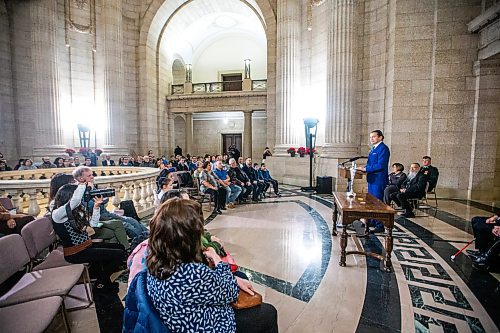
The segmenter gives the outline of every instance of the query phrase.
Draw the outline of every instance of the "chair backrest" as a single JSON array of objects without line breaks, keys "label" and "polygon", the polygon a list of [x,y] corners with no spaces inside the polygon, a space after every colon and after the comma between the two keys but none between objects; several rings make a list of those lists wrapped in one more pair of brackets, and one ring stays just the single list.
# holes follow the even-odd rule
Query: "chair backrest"
[{"label": "chair backrest", "polygon": [[2,283],[15,273],[24,267],[30,262],[30,258],[27,251],[25,244],[21,236],[17,234],[12,234],[0,238],[0,284]]},{"label": "chair backrest", "polygon": [[29,255],[31,259],[33,259],[44,250],[46,249],[56,241],[56,234],[53,228],[52,223],[49,218],[43,217],[35,220],[27,224],[23,227],[21,231],[21,235],[24,240]]},{"label": "chair backrest", "polygon": [[0,197],[0,204],[7,210],[11,210],[15,208],[10,198],[6,197],[2,197],[1,199]]}]

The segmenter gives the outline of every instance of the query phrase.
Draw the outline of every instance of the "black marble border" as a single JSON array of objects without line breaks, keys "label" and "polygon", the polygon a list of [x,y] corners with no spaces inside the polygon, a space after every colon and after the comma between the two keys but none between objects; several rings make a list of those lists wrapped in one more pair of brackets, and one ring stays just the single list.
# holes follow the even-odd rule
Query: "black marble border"
[{"label": "black marble border", "polygon": [[[256,203],[257,205],[270,204],[295,203],[307,211],[315,223],[317,233],[320,235],[322,244],[321,251],[321,258],[318,257],[313,259],[306,268],[304,272],[295,284],[244,267],[239,268],[248,275],[250,280],[268,287],[281,293],[305,302],[309,302],[319,286],[325,274],[329,264],[331,256],[332,242],[330,231],[327,223],[319,213],[314,208],[299,200],[278,200],[268,201]],[[205,225],[211,222],[218,214],[211,214],[205,221]]]},{"label": "black marble border", "polygon": [[489,205],[475,201],[471,200],[461,199],[443,199],[439,198],[438,200],[444,200],[457,202],[466,205],[479,209],[489,212],[493,214],[500,215],[500,208],[493,205]]},{"label": "black marble border", "polygon": [[465,283],[484,308],[497,327],[500,327],[500,316],[497,315],[500,313],[500,283],[489,273],[478,271],[472,268],[472,263],[469,257],[465,255],[458,255],[455,260],[451,260],[451,256],[457,252],[456,248],[435,234],[414,222],[402,217],[400,217],[395,221],[419,238],[431,248],[446,262]]}]

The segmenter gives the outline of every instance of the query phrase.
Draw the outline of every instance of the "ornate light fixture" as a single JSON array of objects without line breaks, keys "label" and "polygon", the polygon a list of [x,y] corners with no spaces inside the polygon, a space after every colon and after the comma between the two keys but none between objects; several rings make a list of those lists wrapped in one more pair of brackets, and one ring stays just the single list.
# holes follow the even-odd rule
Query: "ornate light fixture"
[{"label": "ornate light fixture", "polygon": [[186,72],[185,81],[187,83],[191,83],[192,81],[192,64],[186,64],[185,67],[185,74]]},{"label": "ornate light fixture", "polygon": [[245,73],[244,78],[246,79],[250,79],[251,77],[251,59],[246,59],[244,60],[245,68]]}]

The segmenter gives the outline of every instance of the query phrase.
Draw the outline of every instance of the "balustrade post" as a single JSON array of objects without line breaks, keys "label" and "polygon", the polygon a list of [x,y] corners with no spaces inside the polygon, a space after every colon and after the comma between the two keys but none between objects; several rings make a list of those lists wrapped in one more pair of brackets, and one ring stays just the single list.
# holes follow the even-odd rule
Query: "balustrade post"
[{"label": "balustrade post", "polygon": [[140,194],[139,182],[137,181],[135,181],[133,185],[134,187],[133,193],[133,197],[132,199],[136,208],[136,210],[139,210],[140,206],[141,206],[139,202],[141,197]]},{"label": "balustrade post", "polygon": [[30,215],[36,217],[37,217],[40,212],[40,207],[37,200],[37,189],[31,189],[33,190],[28,190],[27,192],[30,198],[30,203],[28,209],[28,215]]},{"label": "balustrade post", "polygon": [[141,180],[140,183],[140,198],[139,202],[142,207],[142,209],[146,209],[147,207],[147,200],[146,202],[147,196],[147,184],[145,180]]},{"label": "balustrade post", "polygon": [[115,195],[112,200],[112,204],[114,205],[115,209],[120,209],[120,201],[121,203],[120,194],[120,190],[121,186],[119,185],[114,185],[113,187],[115,190]]},{"label": "balustrade post", "polygon": [[154,202],[154,197],[153,199],[154,192],[153,188],[154,184],[154,180],[153,179],[149,179],[147,182],[147,196],[146,200],[147,202],[148,208],[152,206]]},{"label": "balustrade post", "polygon": [[131,184],[129,182],[125,182],[123,185],[124,193],[123,201],[127,201],[130,200],[130,190]]},{"label": "balustrade post", "polygon": [[21,213],[23,213],[23,210],[21,202],[22,202],[22,198],[21,197],[22,191],[17,191],[13,197],[12,198],[13,205],[16,209],[16,212],[20,214]]}]

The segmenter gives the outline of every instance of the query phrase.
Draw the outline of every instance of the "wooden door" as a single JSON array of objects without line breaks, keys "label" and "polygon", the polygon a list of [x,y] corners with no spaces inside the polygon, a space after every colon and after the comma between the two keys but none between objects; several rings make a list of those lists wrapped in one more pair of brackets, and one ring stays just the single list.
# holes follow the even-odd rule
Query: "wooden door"
[{"label": "wooden door", "polygon": [[240,152],[241,154],[242,148],[242,134],[222,134],[222,138],[223,146],[222,152],[223,154],[227,154],[228,150],[231,145],[234,145]]},{"label": "wooden door", "polygon": [[222,74],[223,90],[224,91],[242,91],[242,74]]}]

